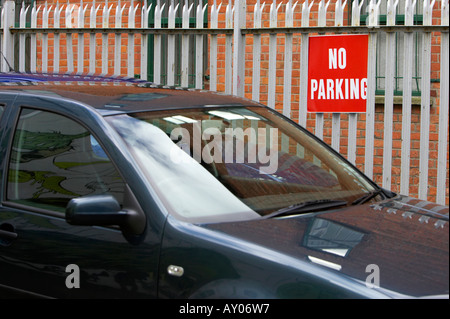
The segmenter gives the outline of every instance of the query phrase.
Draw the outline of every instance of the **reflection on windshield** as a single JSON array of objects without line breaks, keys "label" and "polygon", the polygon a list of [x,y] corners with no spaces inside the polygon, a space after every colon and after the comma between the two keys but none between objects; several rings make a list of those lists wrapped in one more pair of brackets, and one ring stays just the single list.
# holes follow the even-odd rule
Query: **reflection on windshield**
[{"label": "reflection on windshield", "polygon": [[188,220],[207,221],[252,219],[291,205],[313,200],[344,200],[349,202],[374,189],[369,181],[356,170],[306,133],[266,108],[237,108],[227,108],[146,112],[114,116],[107,118],[125,140],[149,180],[155,187],[175,215]]}]

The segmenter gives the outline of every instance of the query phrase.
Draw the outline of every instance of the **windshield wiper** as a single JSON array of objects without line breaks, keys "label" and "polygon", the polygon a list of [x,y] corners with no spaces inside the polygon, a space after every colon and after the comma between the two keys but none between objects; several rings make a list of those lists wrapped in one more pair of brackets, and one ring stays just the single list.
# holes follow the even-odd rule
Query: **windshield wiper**
[{"label": "windshield wiper", "polygon": [[383,189],[381,188],[380,188],[368,193],[359,198],[352,202],[352,205],[360,205],[366,202],[383,193]]},{"label": "windshield wiper", "polygon": [[332,200],[324,199],[322,200],[316,200],[308,201],[296,204],[283,208],[263,217],[265,218],[270,218],[277,217],[285,215],[296,214],[300,213],[317,211],[348,205],[347,201],[339,200]]}]

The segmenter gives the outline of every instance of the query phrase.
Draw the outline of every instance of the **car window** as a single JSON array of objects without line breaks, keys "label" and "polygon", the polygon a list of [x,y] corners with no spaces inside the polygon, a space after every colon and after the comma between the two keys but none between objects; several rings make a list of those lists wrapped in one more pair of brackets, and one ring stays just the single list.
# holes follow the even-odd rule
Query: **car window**
[{"label": "car window", "polygon": [[171,213],[187,221],[201,222],[234,221],[238,218],[253,218],[267,215],[284,208],[307,202],[345,201],[349,203],[374,190],[373,185],[358,171],[327,147],[302,130],[269,109],[246,107],[211,108],[142,112],[109,116],[105,118],[118,131],[141,166],[145,176],[158,192]]},{"label": "car window", "polygon": [[82,196],[104,194],[112,194],[121,203],[123,202],[124,182],[98,142],[88,130],[78,123],[68,118],[54,113],[25,108],[21,112],[19,120],[15,131],[12,150],[10,155],[7,194],[7,200],[43,209],[63,212],[70,199]]}]

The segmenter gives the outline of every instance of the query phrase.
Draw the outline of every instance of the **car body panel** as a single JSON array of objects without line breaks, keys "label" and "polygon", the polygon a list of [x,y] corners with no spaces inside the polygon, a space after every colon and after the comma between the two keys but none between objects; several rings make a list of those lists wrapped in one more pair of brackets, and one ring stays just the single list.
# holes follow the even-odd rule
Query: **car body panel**
[{"label": "car body panel", "polygon": [[[33,294],[45,297],[79,298],[112,297],[132,298],[143,297],[156,297],[156,277],[160,242],[165,218],[165,214],[156,214],[148,223],[145,240],[137,246],[131,245],[117,229],[68,225],[63,215],[49,212],[30,211],[19,206],[15,207],[11,203],[0,206],[0,224],[14,225],[14,231],[20,235],[12,245],[14,249],[7,247],[0,247],[2,255],[1,269],[14,269],[9,277],[2,278],[1,285],[25,291],[27,295]],[[151,187],[140,178],[132,159],[124,147],[120,150],[121,139],[115,140],[115,132],[110,129],[98,112],[89,107],[83,107],[78,103],[47,93],[43,94],[38,99],[29,94],[18,95],[11,93],[2,96],[10,96],[11,104],[6,105],[10,119],[17,119],[20,106],[29,106],[63,115],[78,121],[81,117],[84,123],[96,136],[118,167],[139,200],[143,210],[157,212],[161,207],[151,200]],[[12,139],[12,134],[16,120],[6,122],[1,142],[1,168],[2,184],[5,186],[6,168],[8,156],[7,152]],[[83,272],[81,284],[90,289],[66,289],[65,280],[68,274],[64,269],[75,260]],[[43,272],[43,277],[35,275]],[[4,191],[1,196],[4,202]]]},{"label": "car body panel", "polygon": [[[404,298],[438,296],[448,298],[449,260],[448,245],[449,235],[448,208],[403,196],[342,208],[276,218],[259,218],[255,220],[196,224],[182,221],[171,215],[121,138],[104,117],[147,110],[175,112],[179,109],[262,105],[252,101],[209,92],[165,89],[147,83],[130,80],[101,82],[99,77],[80,79],[71,76],[57,79],[66,83],[40,83],[30,80],[28,84],[0,86],[0,94],[3,111],[0,118],[0,229],[16,232],[18,237],[10,243],[4,239],[0,242],[0,291],[22,293],[27,296],[70,298],[253,298]],[[101,144],[127,185],[125,208],[132,207],[146,216],[145,232],[131,239],[117,227],[83,226],[68,224],[63,213],[33,209],[6,201],[5,197],[9,155],[14,132],[21,107],[30,107],[60,114],[85,126]],[[77,264],[81,271],[81,287],[69,289],[66,284],[69,274],[67,266]],[[379,281],[373,282],[373,269],[377,269]]]},{"label": "car body panel", "polygon": [[[244,222],[191,225],[169,218],[161,259],[161,270],[173,264],[183,268],[185,273],[181,279],[161,273],[160,286],[161,297],[180,298],[194,297],[215,298],[230,296],[237,298],[416,298],[440,297],[448,298],[448,208],[428,203],[433,212],[420,207],[425,202],[406,197],[399,197],[384,202],[375,204],[277,219],[256,220]],[[370,279],[373,264],[379,271],[380,279],[377,287]],[[266,269],[278,269],[267,274]],[[199,264],[205,268],[198,269]]]},{"label": "car body panel", "polygon": [[[2,207],[0,223],[14,225],[15,231],[19,236],[10,247],[2,247],[2,257],[0,263],[0,267],[3,273],[9,276],[2,276],[0,285],[22,290],[28,295],[32,294],[47,298],[123,298],[156,297],[156,281],[158,245],[151,241],[143,243],[136,247],[132,245],[125,239],[120,231],[106,228],[73,226],[66,223],[63,218],[50,217],[40,214],[34,214],[24,210]],[[69,289],[65,283],[70,273],[66,267],[77,264],[81,272],[79,286],[83,289]]]},{"label": "car body panel", "polygon": [[[161,270],[171,265],[183,266],[184,272],[183,278],[176,278],[160,272],[159,297],[164,298],[195,298],[210,299],[223,298],[242,299],[246,298],[255,299],[295,299],[299,298],[314,299],[365,298],[389,298],[376,290],[367,288],[364,284],[330,270],[310,263],[253,241],[247,241],[242,238],[219,231],[214,231],[207,227],[180,222],[169,217],[161,258]],[[252,222],[240,222],[240,226]],[[264,224],[264,220],[257,222]]]},{"label": "car body panel", "polygon": [[448,208],[430,203],[427,205],[436,211],[425,210],[421,205],[425,203],[416,199],[399,196],[399,197],[374,204],[367,204],[336,210],[276,220],[270,219],[263,222],[254,221],[236,224],[214,224],[205,226],[234,236],[240,239],[268,247],[281,253],[325,267],[365,284],[371,273],[369,266],[375,266],[379,271],[379,285],[386,294],[393,296],[399,294],[405,297],[422,297],[448,294],[448,269],[449,261],[447,252],[448,248]]}]

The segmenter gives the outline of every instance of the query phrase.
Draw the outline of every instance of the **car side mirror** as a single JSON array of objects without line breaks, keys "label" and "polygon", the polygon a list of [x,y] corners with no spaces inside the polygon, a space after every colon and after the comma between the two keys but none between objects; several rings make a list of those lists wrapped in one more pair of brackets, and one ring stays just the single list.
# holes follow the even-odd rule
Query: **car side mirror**
[{"label": "car side mirror", "polygon": [[96,195],[94,196],[90,196],[75,198],[68,203],[65,216],[67,222],[72,225],[97,226],[119,226],[124,234],[133,236],[140,235],[144,232],[145,226],[145,217],[133,210],[122,210],[117,200],[112,195]]}]

